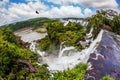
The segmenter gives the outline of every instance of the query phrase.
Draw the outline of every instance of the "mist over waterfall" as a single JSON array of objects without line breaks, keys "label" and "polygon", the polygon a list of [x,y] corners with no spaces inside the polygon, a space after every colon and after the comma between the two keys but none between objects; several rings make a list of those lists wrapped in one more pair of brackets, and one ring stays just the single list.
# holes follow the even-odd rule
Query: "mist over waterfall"
[{"label": "mist over waterfall", "polygon": [[[101,0],[102,1],[96,0],[80,0],[69,1],[61,0],[36,0],[38,1],[32,0],[5,0],[0,0],[0,21],[4,21],[5,23],[1,24],[0,22],[0,63],[1,64],[0,69],[0,80],[120,80],[120,0],[105,0],[107,1]],[[6,24],[6,20],[9,23]]]},{"label": "mist over waterfall", "polygon": [[32,51],[38,54],[39,54],[42,58],[45,54],[46,53],[41,51],[36,47],[37,45],[36,41],[32,41],[30,44],[30,47],[29,47],[31,51]]},{"label": "mist over waterfall", "polygon": [[94,28],[92,27],[91,27],[90,31],[87,35],[88,38],[92,37],[92,33]]},{"label": "mist over waterfall", "polygon": [[[51,72],[64,70],[70,68],[68,69],[74,68],[77,64],[82,63],[87,63],[87,62],[89,58],[90,54],[94,52],[97,46],[97,45],[101,40],[102,35],[104,31],[105,30],[101,30],[97,37],[90,45],[90,47],[86,48],[81,51],[77,51],[76,52],[75,47],[72,46],[68,47],[64,46],[64,43],[61,43],[59,52],[55,54],[58,54],[58,56],[56,56],[52,54],[51,54],[47,56],[43,56],[48,54],[45,52],[41,52],[41,51],[37,49],[36,44],[36,42],[31,42],[30,48],[31,50],[36,52],[37,53],[41,56],[40,59],[41,60],[37,63],[41,65],[44,64],[48,64],[48,68]],[[89,34],[93,33],[92,32],[92,29],[91,29]]]},{"label": "mist over waterfall", "polygon": [[65,53],[64,52],[69,50],[76,49],[72,46],[70,47],[66,47],[62,49],[61,50],[62,45],[61,44],[60,48],[59,52],[60,51],[58,54],[59,59],[61,57],[63,57],[61,56]]},{"label": "mist over waterfall", "polygon": [[[91,39],[93,28],[91,28],[90,32],[85,36],[90,39],[87,39],[87,41],[91,41],[91,43],[89,47],[84,49],[80,51],[78,51],[74,48],[76,47],[70,46],[69,47],[64,45],[64,42],[61,43],[60,48],[58,53],[55,54],[59,54],[57,56],[53,54],[49,54],[45,52],[40,51],[37,47],[37,42],[34,40],[30,41],[28,40],[30,39],[24,37],[24,40],[22,41],[29,41],[29,43],[30,43],[29,49],[34,52],[40,55],[42,57],[39,57],[38,62],[39,65],[46,64],[48,64],[48,69],[52,72],[65,70],[69,68],[69,69],[74,68],[77,64],[82,63],[87,63],[88,60],[91,53],[93,53],[98,45],[98,44],[101,40],[102,35],[104,31],[105,30],[101,30],[96,39],[94,40]],[[21,34],[22,37],[26,35],[30,35],[32,33],[28,32],[27,33],[25,32]],[[38,34],[42,37],[37,38],[39,39],[43,38],[46,34],[45,32],[45,34],[41,33]],[[32,39],[32,36],[31,37]]]}]

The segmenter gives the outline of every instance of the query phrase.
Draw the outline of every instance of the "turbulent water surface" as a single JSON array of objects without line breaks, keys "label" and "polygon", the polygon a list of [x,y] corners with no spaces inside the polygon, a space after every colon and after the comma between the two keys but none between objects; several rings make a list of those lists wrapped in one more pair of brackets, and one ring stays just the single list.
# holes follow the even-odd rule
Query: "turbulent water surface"
[{"label": "turbulent water surface", "polygon": [[[45,52],[41,52],[38,48],[37,50],[36,44],[37,43],[33,41],[44,37],[45,35],[46,34],[36,33],[38,32],[33,32],[30,30],[25,30],[20,32],[18,33],[19,32],[15,33],[20,36],[21,36],[21,40],[23,40],[25,42],[29,42],[31,43],[30,48],[33,51],[41,55],[41,57],[39,59],[39,64],[43,64],[47,63],[49,67],[47,68],[51,71],[64,70],[70,68],[70,69],[76,66],[76,64],[80,63],[84,63],[82,62],[86,63],[89,58],[90,53],[91,53],[95,50],[96,46],[95,46],[97,42],[99,42],[101,39],[101,35],[102,37],[103,30],[102,30],[96,39],[91,43],[90,47],[83,50],[81,52],[75,51],[74,47],[70,46],[72,47],[63,47],[61,44],[60,47],[59,53],[55,53],[59,55],[58,56],[52,55],[52,54],[48,56],[45,56],[46,53]],[[91,35],[91,30],[89,34]]]},{"label": "turbulent water surface", "polygon": [[[44,64],[48,64],[48,68],[51,72],[60,71],[70,68],[70,69],[75,67],[77,64],[82,63],[87,63],[91,64],[90,68],[89,69],[86,73],[86,76],[85,76],[87,80],[99,80],[102,76],[109,75],[113,77],[117,80],[119,80],[120,78],[120,37],[115,35],[114,34],[104,30],[101,30],[96,39],[92,41],[89,47],[84,49],[81,51],[80,52],[75,50],[75,48],[71,46],[69,47],[63,47],[63,43],[61,43],[59,53],[55,53],[59,55],[57,56],[53,54],[47,55],[47,53],[45,52],[41,52],[36,46],[37,43],[33,40],[37,40],[42,38],[45,37],[46,33],[39,33],[32,31],[29,28],[28,30],[24,30],[20,32],[16,32],[15,34],[19,36],[21,36],[21,40],[25,41],[23,42],[27,42],[31,43],[30,46],[30,50],[31,50],[37,53],[41,56],[38,60],[38,64],[40,65]],[[89,34],[87,34],[87,37],[91,37],[93,35],[91,34],[93,29],[92,27]]]}]

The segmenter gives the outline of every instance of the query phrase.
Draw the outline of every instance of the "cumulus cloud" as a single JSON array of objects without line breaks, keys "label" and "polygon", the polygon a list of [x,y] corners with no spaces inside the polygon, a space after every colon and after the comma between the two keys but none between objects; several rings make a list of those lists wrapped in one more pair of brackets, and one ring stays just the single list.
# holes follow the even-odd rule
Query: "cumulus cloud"
[{"label": "cumulus cloud", "polygon": [[32,16],[30,17],[34,16],[36,16],[38,15],[34,12],[37,10],[41,12],[46,10],[47,9],[47,5],[46,7],[43,3],[39,2],[34,2],[36,3],[31,2],[27,4],[22,3],[16,4],[17,3],[12,3],[10,7],[8,8],[8,12],[15,14],[19,16],[27,17]]},{"label": "cumulus cloud", "polygon": [[[117,0],[43,0],[49,3],[50,2],[54,3],[55,4],[59,4],[60,6],[58,7],[54,5],[51,7],[46,4],[40,0],[24,0],[28,3],[11,3],[10,0],[3,0],[1,1],[0,2],[0,25],[7,23],[23,20],[31,18],[40,17],[58,18],[73,17],[88,17],[94,14],[95,12],[89,8],[87,7],[93,7],[98,9],[103,8],[103,9],[107,8],[111,8],[115,10],[118,10],[119,11],[117,2],[115,1]],[[75,4],[84,6],[84,9],[83,9],[80,7],[71,5],[71,4]],[[36,14],[35,11],[37,11],[41,14]]]},{"label": "cumulus cloud", "polygon": [[[77,7],[72,5],[61,5],[60,7],[56,7],[54,6],[50,8],[48,7],[50,6],[46,5],[43,3],[37,0],[34,2],[31,0],[26,0],[29,1],[27,4],[23,3],[10,3],[8,8],[3,7],[1,8],[0,9],[0,25],[9,23],[18,21],[37,17],[42,17],[57,18],[73,17],[87,17],[93,14],[94,13],[90,10],[92,9],[86,8],[84,9],[86,10],[82,10],[81,7]],[[40,14],[36,14],[35,11],[38,11],[39,13]],[[56,1],[58,0],[54,0]]]},{"label": "cumulus cloud", "polygon": [[[0,21],[1,21],[0,25],[4,24],[2,23],[6,24],[6,22],[10,22],[8,23],[16,21],[21,20],[32,18],[37,17],[42,17],[43,15],[44,14],[47,18],[46,10],[49,8],[47,6],[40,2],[29,2],[28,4],[22,3],[16,4],[18,3],[11,3],[8,8],[9,9],[2,7],[4,8],[0,8]],[[39,15],[34,12],[37,10],[42,14],[39,14]]]},{"label": "cumulus cloud", "polygon": [[49,0],[47,1],[52,2],[56,4],[61,4],[61,5],[74,3],[75,4],[79,4],[84,6],[87,7],[92,6],[90,7],[101,8],[116,8],[114,9],[118,8],[118,4],[117,4],[116,0]]},{"label": "cumulus cloud", "polygon": [[9,2],[9,0],[4,0],[0,1],[0,7],[3,6]]},{"label": "cumulus cloud", "polygon": [[117,4],[116,0],[83,0],[85,1],[81,0],[81,2],[79,2],[85,6],[92,6],[96,8],[112,8],[117,9],[118,8],[118,4]]},{"label": "cumulus cloud", "polygon": [[63,6],[59,8],[55,7],[54,7],[49,11],[52,16],[53,14],[53,17],[61,17],[65,18],[66,17],[83,17],[84,16],[81,11],[81,8],[79,7],[67,6]]},{"label": "cumulus cloud", "polygon": [[89,17],[95,13],[93,12],[92,11],[92,10],[88,8],[87,7],[84,11],[84,13],[85,17]]}]

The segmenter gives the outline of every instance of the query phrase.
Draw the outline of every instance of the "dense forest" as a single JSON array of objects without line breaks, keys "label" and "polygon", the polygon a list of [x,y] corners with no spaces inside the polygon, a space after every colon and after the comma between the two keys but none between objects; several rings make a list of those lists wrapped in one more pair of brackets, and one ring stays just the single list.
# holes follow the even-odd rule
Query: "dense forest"
[{"label": "dense forest", "polygon": [[14,23],[6,25],[0,26],[3,27],[8,27],[14,31],[15,31],[22,28],[27,27],[32,27],[34,29],[38,28],[45,25],[47,23],[53,22],[57,20],[46,18],[34,18],[36,19],[31,19],[24,21]]},{"label": "dense forest", "polygon": [[[44,25],[47,30],[47,34],[49,34],[44,38],[38,41],[38,46],[40,50],[45,51],[49,53],[53,53],[53,50],[57,50],[57,53],[61,43],[64,42],[64,45],[69,46],[73,46],[77,48],[75,49],[82,50],[83,48],[79,42],[80,40],[84,40],[84,37],[90,30],[92,26],[94,28],[92,37],[95,38],[101,29],[106,29],[113,32],[117,34],[120,34],[120,14],[112,10],[98,10],[96,14],[91,17],[84,19],[88,21],[88,23],[87,28],[77,23],[74,23],[70,22],[65,26],[64,27],[63,23],[58,21],[59,20],[54,20],[46,18],[39,18],[33,19],[26,21],[19,22],[12,24],[2,26],[2,28],[0,28],[0,80],[85,80],[84,77],[84,75],[87,69],[88,65],[86,64],[80,64],[75,67],[76,68],[65,70],[65,71],[52,74],[53,76],[52,78],[51,75],[48,69],[47,68],[47,64],[42,65],[38,65],[37,62],[39,55],[29,50],[28,48],[24,47],[25,45],[25,43],[21,41],[19,37],[15,36],[13,32],[19,29],[26,27],[31,27],[34,29],[38,28]],[[110,76],[106,76],[100,79],[103,80],[113,80],[115,79],[108,77]],[[33,69],[35,70],[31,70],[31,68]]]},{"label": "dense forest", "polygon": [[[65,27],[62,22],[59,22],[57,21],[49,23],[46,25],[48,36],[47,36],[41,40],[39,42],[38,47],[41,49],[39,50],[51,52],[50,50],[53,49],[51,50],[55,49],[59,49],[60,44],[61,44],[63,41],[66,46],[73,46],[77,48],[78,50],[82,50],[84,47],[83,48],[79,42],[80,40],[84,41],[85,39],[86,32],[87,34],[93,26],[92,38],[93,36],[94,40],[98,34],[99,33],[101,29],[105,29],[113,32],[117,34],[120,34],[120,13],[119,15],[116,11],[110,10],[98,10],[96,14],[91,17],[85,19],[84,20],[88,21],[88,23],[87,28],[78,23],[75,23],[69,22]],[[75,20],[79,20],[77,17]],[[70,18],[66,18],[66,20],[68,19]],[[87,47],[90,45],[85,46]],[[82,20],[83,20],[83,19],[79,19]],[[74,19],[73,17],[72,19]]]},{"label": "dense forest", "polygon": [[97,33],[101,30],[99,29],[106,29],[113,32],[117,34],[120,34],[120,13],[119,15],[116,11],[110,9],[106,10],[99,10],[96,12],[98,13],[89,18],[88,19],[89,22],[87,26],[88,26],[87,29],[88,27],[88,32],[92,26],[93,28],[94,26],[93,37],[96,37]]},{"label": "dense forest", "polygon": [[[25,48],[21,48],[21,45],[18,43],[19,39],[18,41],[16,37],[13,33],[13,31],[8,28],[3,28],[1,29],[0,30],[0,79],[3,80],[27,80],[25,79],[29,80],[33,78],[35,79],[36,77],[36,80],[39,76],[39,79],[43,79],[46,80],[49,76],[49,72],[46,67],[47,66],[42,65],[44,66],[39,66],[36,64],[37,60],[37,56],[38,56],[37,54],[30,51],[29,49]],[[25,61],[33,66],[34,69],[35,67],[35,71],[30,71],[30,67],[24,63],[21,62],[20,64],[19,59],[23,60],[24,61]]]},{"label": "dense forest", "polygon": [[[2,28],[4,29],[0,29],[0,52],[1,50],[0,55],[0,79],[3,80],[33,80],[54,80],[59,79],[57,80],[65,79],[65,80],[69,78],[70,78],[70,80],[76,79],[80,77],[80,79],[84,80],[84,74],[87,68],[87,65],[85,64],[81,64],[77,65],[75,69],[69,70],[63,72],[59,72],[54,74],[55,77],[51,78],[50,79],[50,74],[46,67],[48,66],[46,64],[41,66],[36,64],[37,60],[37,57],[38,55],[30,51],[29,49],[25,48],[21,48],[19,44],[17,43],[17,39],[15,35],[13,34],[12,30],[11,30],[8,28]],[[30,71],[30,67],[27,65],[23,63],[19,63],[18,60],[19,59],[20,59],[24,61],[26,60],[28,64],[29,62],[35,69],[35,71],[33,72]],[[73,75],[77,75],[73,77],[72,77]],[[60,77],[59,75],[60,73]],[[66,74],[66,78],[65,76]],[[73,74],[70,74],[71,73]]]},{"label": "dense forest", "polygon": [[[3,28],[5,29],[0,29],[0,52],[1,50],[0,55],[0,79],[3,80],[69,80],[67,79],[71,80],[75,79],[76,80],[84,80],[84,75],[87,69],[87,65],[85,64],[80,64],[76,66],[76,67],[71,70],[68,69],[68,70],[62,72],[54,73],[54,77],[50,77],[50,74],[47,68],[46,69],[47,65],[46,64],[41,66],[36,64],[37,58],[38,55],[32,52],[28,49],[24,48],[20,48],[20,46],[17,42],[17,38],[16,37],[13,33],[9,28]],[[27,65],[22,63],[18,63],[18,61],[16,60],[20,59],[20,58],[27,61],[27,63],[31,63],[32,66],[36,69],[35,72],[31,72],[30,69],[31,68]],[[111,78],[108,77],[110,76],[106,76],[101,79],[102,80],[115,80]]]},{"label": "dense forest", "polygon": [[54,22],[47,24],[47,30],[48,36],[47,36],[39,41],[38,48],[39,46],[40,50],[54,53],[50,50],[54,50],[59,49],[60,44],[61,44],[63,41],[65,45],[68,46],[73,46],[80,50],[83,49],[83,48],[79,42],[80,38],[81,40],[84,39],[85,32],[85,28],[81,25],[77,23],[70,23],[66,26],[63,25],[63,23],[57,21],[55,22]]}]

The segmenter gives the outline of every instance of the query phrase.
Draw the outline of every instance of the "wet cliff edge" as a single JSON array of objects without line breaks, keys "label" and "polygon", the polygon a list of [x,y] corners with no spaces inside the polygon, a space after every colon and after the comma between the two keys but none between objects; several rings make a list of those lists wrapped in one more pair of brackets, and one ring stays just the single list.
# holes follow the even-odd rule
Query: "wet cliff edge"
[{"label": "wet cliff edge", "polygon": [[94,52],[94,53],[91,54],[89,60],[88,58],[88,63],[92,64],[91,69],[87,71],[85,76],[87,80],[98,80],[102,77],[107,75],[111,77],[115,78],[115,80],[120,80],[120,36],[117,35],[113,33],[106,31],[104,31],[102,37],[101,41],[98,46]]}]

